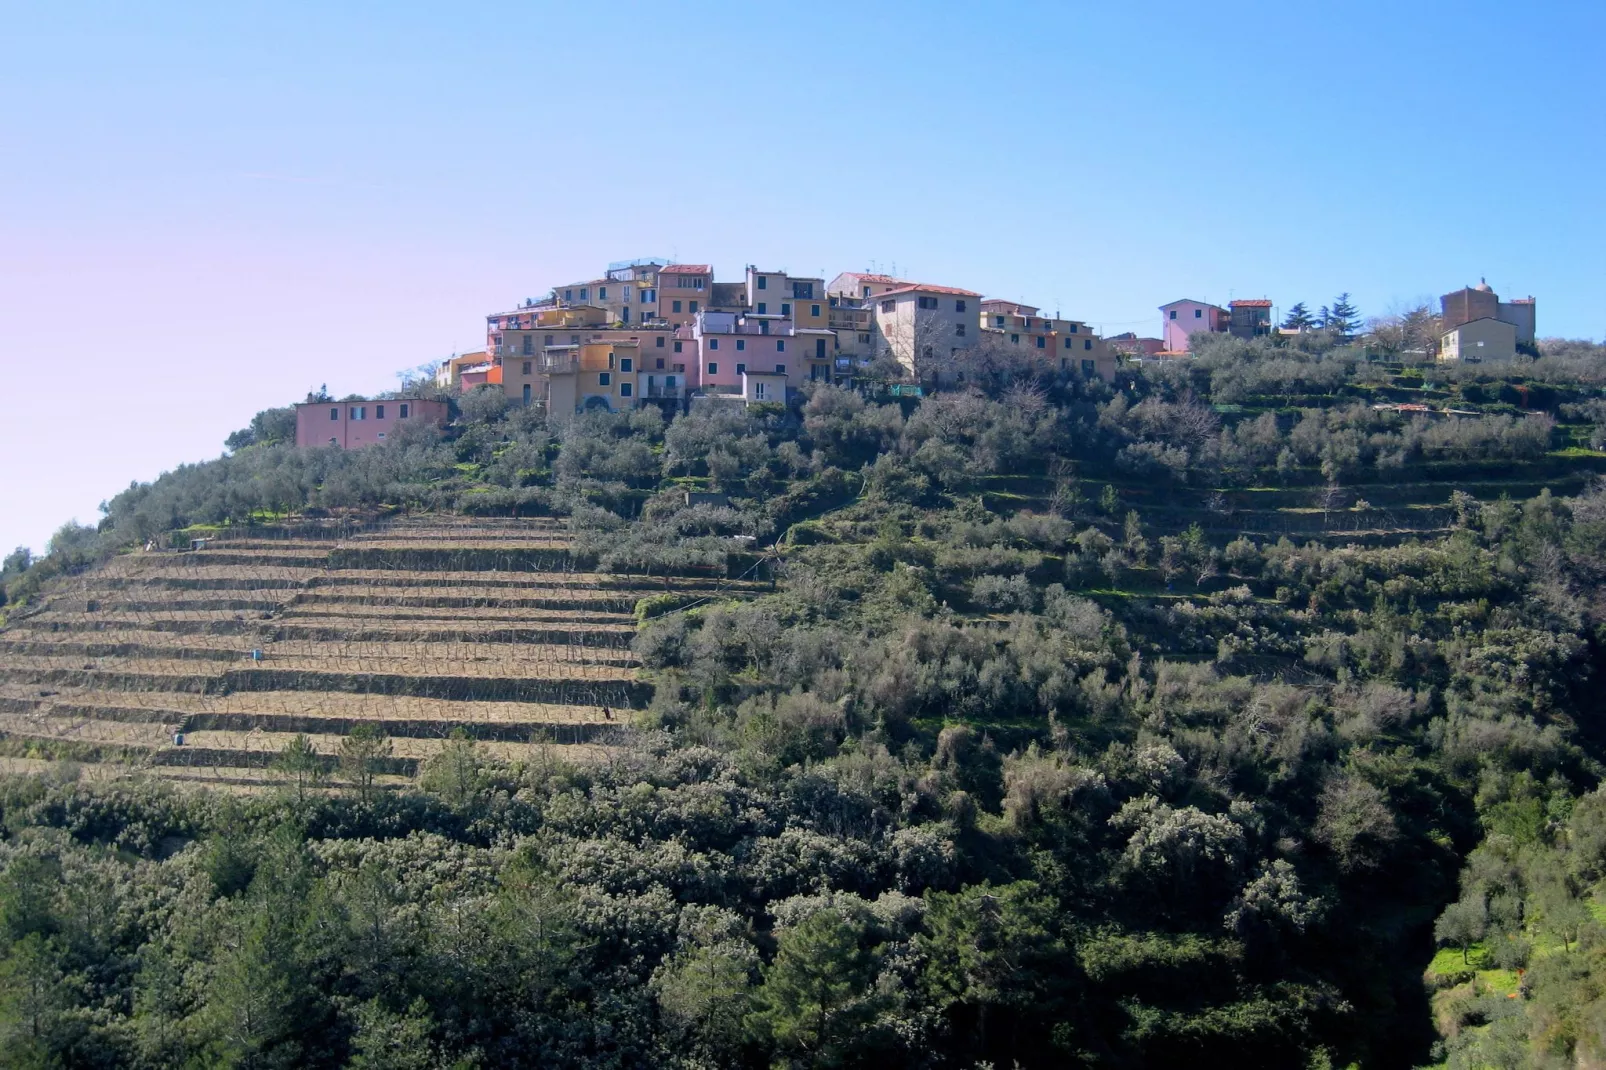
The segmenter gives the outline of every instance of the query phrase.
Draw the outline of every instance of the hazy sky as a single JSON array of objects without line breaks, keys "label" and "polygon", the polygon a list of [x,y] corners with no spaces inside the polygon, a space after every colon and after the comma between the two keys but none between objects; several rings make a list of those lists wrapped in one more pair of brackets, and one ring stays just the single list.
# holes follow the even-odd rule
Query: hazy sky
[{"label": "hazy sky", "polygon": [[628,257],[659,255],[712,264],[727,279],[747,264],[827,275],[868,266],[1037,303],[1118,331],[1157,332],[1163,301],[1258,296],[1318,306],[1345,289],[1368,316],[1486,277],[1501,294],[1537,296],[1540,334],[1599,338],[1605,329],[1604,3],[1127,3],[680,4],[0,2],[0,353],[9,404],[0,425],[0,547],[42,544],[69,517],[93,523],[100,500],[176,465],[219,455],[226,433],[324,383],[336,394],[391,388],[397,370],[483,344],[484,315]]}]

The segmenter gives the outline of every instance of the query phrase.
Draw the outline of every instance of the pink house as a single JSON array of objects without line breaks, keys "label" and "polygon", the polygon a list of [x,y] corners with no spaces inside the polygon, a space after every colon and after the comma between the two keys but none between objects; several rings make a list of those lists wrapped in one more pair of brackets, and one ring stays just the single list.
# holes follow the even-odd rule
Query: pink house
[{"label": "pink house", "polygon": [[1188,299],[1184,299],[1161,306],[1164,350],[1171,352],[1187,352],[1189,348],[1188,337],[1195,332],[1223,333],[1228,330],[1230,319],[1227,309],[1207,303]]},{"label": "pink house", "polygon": [[[809,346],[818,346],[818,338],[797,336],[786,317],[718,312],[700,312],[690,331],[691,337],[684,348],[696,350],[695,368],[687,383],[706,392],[744,394],[748,392],[747,376],[801,378],[810,353]],[[776,389],[768,385],[766,392]]]},{"label": "pink house", "polygon": [[410,399],[371,401],[310,402],[296,405],[298,447],[332,446],[349,449],[372,445],[384,440],[400,421],[427,421],[443,427],[450,414],[445,401]]}]

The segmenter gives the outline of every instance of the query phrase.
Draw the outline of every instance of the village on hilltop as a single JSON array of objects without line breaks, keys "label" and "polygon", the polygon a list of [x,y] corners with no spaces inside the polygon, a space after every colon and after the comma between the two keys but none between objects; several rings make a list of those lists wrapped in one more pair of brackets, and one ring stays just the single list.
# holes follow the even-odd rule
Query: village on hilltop
[{"label": "village on hilltop", "polygon": [[[785,403],[807,383],[852,385],[873,379],[895,395],[956,386],[1001,363],[1032,367],[1042,374],[1112,381],[1122,363],[1186,358],[1197,333],[1222,333],[1245,339],[1315,330],[1302,305],[1279,327],[1270,298],[1231,300],[1226,307],[1187,298],[1162,305],[1159,337],[1140,337],[1131,331],[1105,339],[1085,321],[1012,300],[986,298],[977,291],[870,272],[843,272],[830,280],[747,266],[742,282],[717,282],[711,266],[646,258],[612,263],[601,277],[555,286],[542,298],[487,316],[486,348],[451,356],[436,369],[436,386],[453,393],[498,387],[513,404],[543,406],[549,414],[628,410],[648,403],[679,412],[696,405]],[[1485,281],[1442,296],[1438,344],[1422,357],[1440,361],[1509,362],[1535,341],[1535,298],[1501,301]],[[385,401],[311,400],[297,407],[297,445],[356,447],[381,442],[397,421],[419,418],[444,424],[449,414],[446,401],[412,397]]]}]

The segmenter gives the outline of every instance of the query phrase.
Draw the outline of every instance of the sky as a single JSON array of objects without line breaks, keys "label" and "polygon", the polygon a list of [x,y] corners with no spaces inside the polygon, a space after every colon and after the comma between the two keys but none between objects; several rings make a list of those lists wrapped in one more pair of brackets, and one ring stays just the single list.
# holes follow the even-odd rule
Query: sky
[{"label": "sky", "polygon": [[1504,296],[1537,296],[1540,335],[1602,338],[1606,287],[1606,68],[1598,62],[1606,5],[1595,2],[1085,3],[758,4],[297,2],[190,3],[0,0],[0,361],[7,405],[0,421],[0,547],[41,547],[64,521],[96,522],[99,502],[178,465],[219,456],[227,433],[323,384],[336,395],[394,389],[397,371],[484,345],[484,316],[634,256],[668,256],[737,279],[745,265],[823,276],[870,268],[1037,304],[1113,332],[1157,333],[1162,302],[1260,297],[1318,307],[1346,290],[1365,315],[1385,314],[1485,277]]}]

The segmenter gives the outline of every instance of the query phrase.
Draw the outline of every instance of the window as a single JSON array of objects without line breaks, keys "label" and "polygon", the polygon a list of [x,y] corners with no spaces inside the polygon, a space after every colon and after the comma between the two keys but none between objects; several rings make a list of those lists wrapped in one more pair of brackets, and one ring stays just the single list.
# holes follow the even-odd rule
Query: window
[{"label": "window", "polygon": [[532,399],[532,385],[527,383],[523,385],[522,394],[522,401],[524,405],[528,406]]},{"label": "window", "polygon": [[813,296],[813,287],[811,282],[794,282],[792,296],[797,299],[805,299],[812,300]]},{"label": "window", "polygon": [[957,336],[966,336],[966,324],[962,323],[957,323],[955,326],[955,332]]},{"label": "window", "polygon": [[655,348],[661,348],[665,347],[665,340],[664,336],[660,335],[655,338]]},{"label": "window", "polygon": [[1069,324],[1069,329],[1070,333],[1078,333],[1078,324],[1074,323]]},{"label": "window", "polygon": [[410,412],[410,405],[406,403],[402,403],[399,407],[399,419],[405,419],[409,418]]},{"label": "window", "polygon": [[624,357],[626,358],[621,358],[620,365],[620,370],[623,372],[629,372],[633,370],[633,358]]},{"label": "window", "polygon": [[1081,370],[1084,377],[1093,377],[1096,373],[1096,368],[1094,360],[1083,359],[1081,362]]},{"label": "window", "polygon": [[1072,348],[1072,340],[1068,337],[1063,339],[1063,347],[1067,349]]},{"label": "window", "polygon": [[375,418],[382,421],[385,417],[385,407],[381,405],[376,406]]},{"label": "window", "polygon": [[1202,319],[1202,309],[1194,309],[1194,318],[1198,319]]},{"label": "window", "polygon": [[883,313],[891,313],[895,311],[896,307],[896,300],[885,300],[881,302],[880,308]]},{"label": "window", "polygon": [[632,393],[632,384],[626,382],[622,382],[619,387],[619,393],[621,397],[630,397]]},{"label": "window", "polygon": [[763,302],[758,302],[756,306],[757,315],[763,315],[767,314],[767,303]]},{"label": "window", "polygon": [[688,312],[695,315],[698,311],[698,302],[694,300],[688,303]]},{"label": "window", "polygon": [[665,378],[665,387],[669,389],[675,388],[676,384],[676,377],[673,375],[667,375]]},{"label": "window", "polygon": [[1046,338],[1042,335],[1038,335],[1036,338],[1036,347],[1040,349],[1045,348]]},{"label": "window", "polygon": [[816,339],[815,348],[815,357],[822,359],[826,357],[826,342],[824,338]]},{"label": "window", "polygon": [[580,344],[580,336],[576,334],[577,335],[571,335],[569,339],[569,345],[576,345]]},{"label": "window", "polygon": [[335,407],[330,409],[330,417],[332,421],[339,421],[339,407]]},{"label": "window", "polygon": [[955,300],[955,311],[958,313],[964,313],[966,310],[966,302],[963,300]]},{"label": "window", "polygon": [[717,362],[709,362],[707,366],[707,374],[713,376],[718,374],[718,366]]},{"label": "window", "polygon": [[760,381],[755,386],[755,399],[762,400],[766,398],[766,383]]},{"label": "window", "polygon": [[870,342],[870,335],[867,333],[859,333],[858,338],[859,342],[866,344]]},{"label": "window", "polygon": [[676,354],[682,352],[683,342],[678,340],[673,343],[673,350]]},{"label": "window", "polygon": [[521,338],[521,353],[527,355],[533,353],[533,336],[526,335]]},{"label": "window", "polygon": [[579,290],[579,299],[583,301],[587,300],[587,296],[588,292],[587,289],[583,288]]},{"label": "window", "polygon": [[656,297],[654,289],[644,289],[640,291],[640,299],[642,304],[650,304],[654,302]]},{"label": "window", "polygon": [[656,369],[661,370],[665,368],[665,363],[664,359],[660,357],[656,359]]},{"label": "window", "polygon": [[600,372],[598,375],[598,380],[599,386],[607,387],[611,385],[611,373],[607,372]]},{"label": "window", "polygon": [[764,290],[762,289],[767,289],[767,278],[761,275],[757,277],[757,289]]},{"label": "window", "polygon": [[623,300],[627,303],[631,302],[633,295],[632,286],[626,285],[623,288]]},{"label": "window", "polygon": [[1171,310],[1169,313],[1169,319],[1173,320],[1177,319],[1177,310]]},{"label": "window", "polygon": [[872,293],[872,289],[868,286],[863,287],[863,292],[862,296],[868,298]]},{"label": "window", "polygon": [[329,441],[329,444],[331,447],[335,447],[339,445],[338,440],[332,437]]},{"label": "window", "polygon": [[554,344],[554,336],[548,333],[544,338],[544,346],[550,346]]},{"label": "window", "polygon": [[598,287],[598,300],[606,300],[606,287]]},{"label": "window", "polygon": [[521,374],[526,375],[530,375],[532,371],[532,361],[524,361],[522,364],[522,369]]},{"label": "window", "polygon": [[777,363],[775,366],[775,373],[783,375],[786,373],[786,364]]},{"label": "window", "polygon": [[938,308],[938,299],[934,297],[926,297],[922,296],[917,299],[918,308],[925,310],[934,310]]},{"label": "window", "polygon": [[682,302],[677,300],[672,302],[672,312],[678,314],[682,312]]},{"label": "window", "polygon": [[745,363],[738,362],[735,366],[735,373],[739,376],[746,374],[747,367]]},{"label": "window", "polygon": [[785,344],[784,340],[777,340],[776,345],[776,352],[785,352]]},{"label": "window", "polygon": [[630,319],[630,309],[626,307],[621,310],[621,322],[629,323]]},{"label": "window", "polygon": [[999,315],[994,317],[994,327],[1003,327],[1005,324],[1005,317],[1003,316]]},{"label": "window", "polygon": [[821,309],[819,304],[812,304],[810,313],[811,317],[819,317],[821,313]]},{"label": "window", "polygon": [[387,437],[385,432],[379,432],[377,436],[378,440],[383,440]]},{"label": "window", "polygon": [[745,351],[745,340],[739,338],[736,342],[736,347],[737,351]]},{"label": "window", "polygon": [[573,290],[565,290],[564,298],[567,302],[573,300]]},{"label": "window", "polygon": [[709,340],[709,350],[717,350],[719,347],[719,341],[716,337]]},{"label": "window", "polygon": [[784,302],[781,305],[781,316],[791,316],[791,307],[790,303]]},{"label": "window", "polygon": [[366,406],[357,406],[352,409],[351,418],[355,420],[365,420],[367,416]]},{"label": "window", "polygon": [[1089,351],[1093,348],[1092,346],[1092,342],[1089,338],[1088,340],[1084,340],[1084,349]]},{"label": "window", "polygon": [[1019,344],[1020,337],[1018,333],[1012,333],[1010,336],[1011,343],[1015,344]]},{"label": "window", "polygon": [[1023,323],[1024,327],[1028,330],[1030,330],[1032,326],[1032,317],[1025,317]]}]

